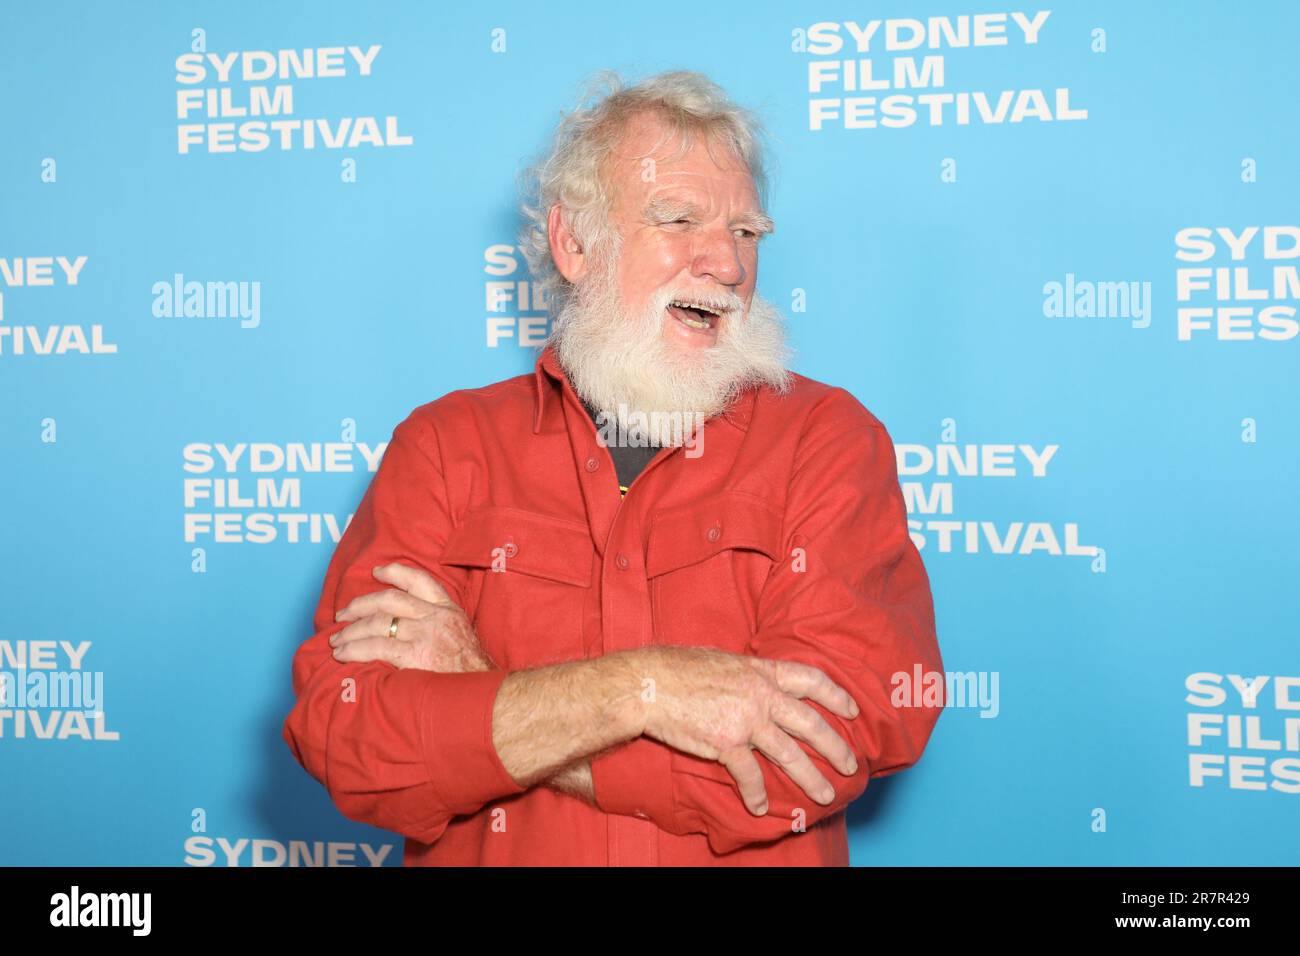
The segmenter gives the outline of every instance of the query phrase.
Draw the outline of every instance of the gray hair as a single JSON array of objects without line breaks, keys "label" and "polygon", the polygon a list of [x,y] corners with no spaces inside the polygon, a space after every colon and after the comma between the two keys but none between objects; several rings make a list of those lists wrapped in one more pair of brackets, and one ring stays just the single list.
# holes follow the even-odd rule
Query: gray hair
[{"label": "gray hair", "polygon": [[[564,220],[587,252],[600,259],[618,254],[619,240],[609,221],[614,191],[605,174],[605,161],[619,143],[630,119],[644,112],[654,113],[665,126],[665,137],[679,140],[678,158],[690,149],[695,135],[701,136],[712,154],[712,143],[720,143],[749,168],[761,203],[765,205],[768,190],[763,127],[754,114],[732,102],[725,91],[702,73],[687,71],[664,72],[627,87],[614,71],[601,71],[588,80],[575,108],[557,124],[549,152],[521,174],[523,227],[518,244],[537,286],[544,292],[552,315],[557,315],[572,290],[551,259],[548,235],[549,210],[559,202]],[[604,92],[588,106],[590,98]]]}]

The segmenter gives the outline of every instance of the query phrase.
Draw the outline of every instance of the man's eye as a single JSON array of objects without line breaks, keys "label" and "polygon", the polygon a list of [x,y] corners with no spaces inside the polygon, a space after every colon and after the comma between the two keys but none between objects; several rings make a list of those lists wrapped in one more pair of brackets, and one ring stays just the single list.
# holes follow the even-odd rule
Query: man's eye
[{"label": "man's eye", "polygon": [[742,238],[750,239],[754,239],[758,237],[758,233],[748,229],[742,228],[735,230]]}]

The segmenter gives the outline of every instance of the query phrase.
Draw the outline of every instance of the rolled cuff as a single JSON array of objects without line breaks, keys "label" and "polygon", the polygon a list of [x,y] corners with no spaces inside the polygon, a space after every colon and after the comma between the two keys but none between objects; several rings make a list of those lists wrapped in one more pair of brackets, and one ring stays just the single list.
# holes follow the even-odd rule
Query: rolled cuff
[{"label": "rolled cuff", "polygon": [[512,778],[501,761],[492,739],[492,723],[494,703],[501,684],[510,675],[506,670],[456,674],[426,674],[427,684],[422,700],[419,718],[423,747],[433,787],[454,814],[474,813],[488,801],[521,793],[526,789]]},{"label": "rolled cuff", "polygon": [[635,816],[655,821],[663,828],[669,828],[675,819],[675,804],[671,762],[673,753],[667,746],[649,738],[639,737],[608,753],[591,760],[592,784],[597,807],[607,813]]}]

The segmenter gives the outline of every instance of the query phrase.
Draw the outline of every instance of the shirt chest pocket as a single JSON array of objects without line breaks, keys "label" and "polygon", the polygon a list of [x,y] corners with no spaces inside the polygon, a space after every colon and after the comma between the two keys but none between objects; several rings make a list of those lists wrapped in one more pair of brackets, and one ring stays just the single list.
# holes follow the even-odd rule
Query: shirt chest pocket
[{"label": "shirt chest pocket", "polygon": [[726,492],[650,516],[646,564],[651,594],[654,635],[656,643],[713,646],[741,654],[756,630],[759,596],[775,562],[780,561],[782,514],[757,497],[739,492]]},{"label": "shirt chest pocket", "polygon": [[469,512],[447,540],[440,563],[465,568],[469,577],[466,609],[482,645],[498,667],[513,670],[584,658],[583,610],[590,591],[594,550],[587,526],[577,522],[519,509],[493,506]]}]

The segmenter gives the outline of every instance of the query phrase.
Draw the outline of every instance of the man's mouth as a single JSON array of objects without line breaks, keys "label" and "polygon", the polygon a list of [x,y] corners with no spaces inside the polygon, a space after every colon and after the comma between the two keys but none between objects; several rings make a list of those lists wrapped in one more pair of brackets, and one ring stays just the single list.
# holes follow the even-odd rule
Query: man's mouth
[{"label": "man's mouth", "polygon": [[689,328],[698,331],[708,331],[716,328],[722,316],[720,311],[690,300],[672,300],[667,308],[668,313]]}]

